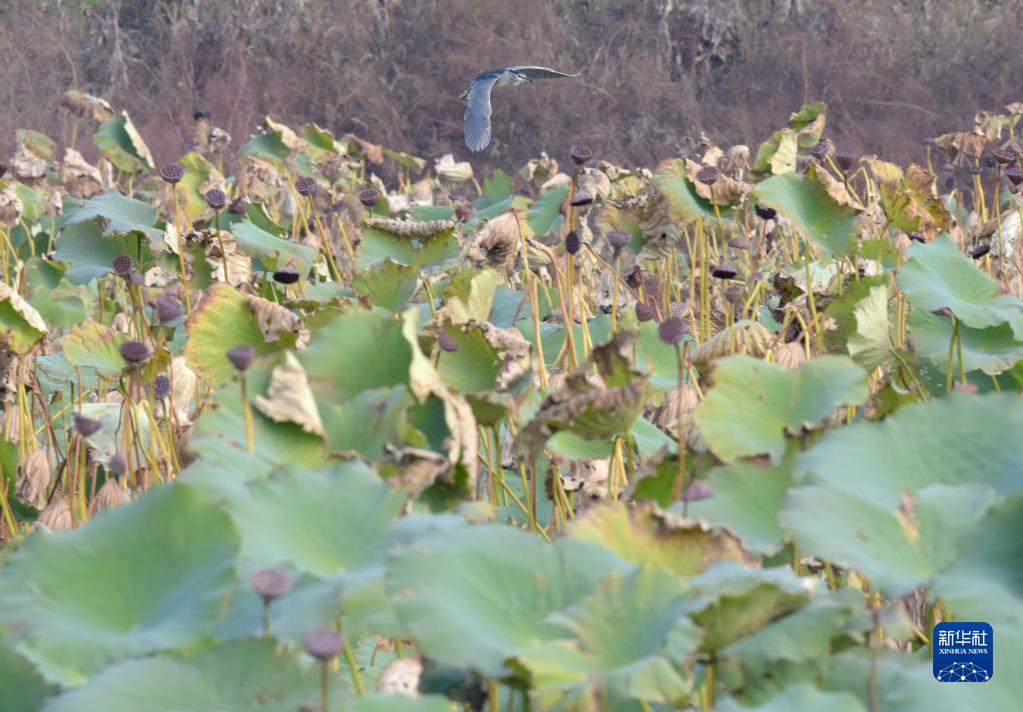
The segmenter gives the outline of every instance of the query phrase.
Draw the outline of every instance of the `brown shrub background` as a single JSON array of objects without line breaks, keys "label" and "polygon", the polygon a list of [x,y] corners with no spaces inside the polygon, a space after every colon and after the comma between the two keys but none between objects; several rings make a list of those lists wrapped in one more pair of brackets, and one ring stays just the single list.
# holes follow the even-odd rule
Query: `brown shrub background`
[{"label": "brown shrub background", "polygon": [[0,133],[10,141],[18,127],[32,127],[67,141],[69,116],[57,106],[64,89],[81,88],[128,110],[160,163],[177,158],[190,145],[192,111],[205,110],[241,144],[266,114],[294,125],[308,121],[426,157],[469,155],[461,141],[462,106],[454,99],[478,71],[521,62],[584,72],[583,77],[496,92],[494,142],[478,162],[509,168],[544,149],[564,159],[571,143],[585,140],[600,157],[628,164],[650,163],[671,153],[684,137],[703,131],[720,144],[760,142],[806,100],[822,99],[829,104],[829,135],[842,149],[875,152],[897,160],[920,155],[922,138],[969,126],[974,113],[1023,99],[1023,54],[1019,42],[1023,2],[983,0],[636,0],[134,0],[8,0],[0,5],[0,45],[6,49],[0,68]]}]

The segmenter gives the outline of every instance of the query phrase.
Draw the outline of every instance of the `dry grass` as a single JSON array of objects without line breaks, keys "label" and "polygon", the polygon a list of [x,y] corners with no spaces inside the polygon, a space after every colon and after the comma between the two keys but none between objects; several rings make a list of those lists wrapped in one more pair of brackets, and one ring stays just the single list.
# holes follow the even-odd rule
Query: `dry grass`
[{"label": "dry grass", "polygon": [[9,138],[16,128],[30,125],[67,139],[66,115],[56,107],[61,92],[72,86],[91,91],[130,111],[161,162],[178,157],[190,143],[192,111],[211,110],[216,122],[242,141],[267,113],[293,124],[310,121],[422,155],[465,154],[460,138],[462,108],[455,97],[477,70],[514,63],[533,62],[584,72],[583,80],[539,85],[496,97],[495,142],[483,159],[495,165],[512,165],[545,149],[563,158],[570,143],[583,139],[605,157],[629,163],[647,163],[670,152],[684,137],[704,130],[719,143],[757,143],[807,98],[828,101],[833,138],[845,149],[881,153],[898,160],[918,155],[920,139],[969,122],[973,107],[997,108],[1022,98],[1012,79],[1023,72],[1014,31],[1023,21],[1022,4],[951,0],[879,1],[804,0],[789,4],[759,0],[670,3],[645,1],[603,0],[450,0],[308,0],[288,4],[263,0],[11,0],[0,7],[0,44],[17,49],[0,69],[4,106],[0,129]]}]

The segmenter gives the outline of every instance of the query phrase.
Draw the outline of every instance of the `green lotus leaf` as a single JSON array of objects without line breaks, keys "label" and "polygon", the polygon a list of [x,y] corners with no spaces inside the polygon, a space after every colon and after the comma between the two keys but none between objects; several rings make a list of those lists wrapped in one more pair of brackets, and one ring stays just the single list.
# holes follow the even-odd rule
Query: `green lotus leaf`
[{"label": "green lotus leaf", "polygon": [[570,637],[540,642],[518,653],[516,658],[529,672],[536,696],[544,709],[584,706],[586,700],[636,699],[666,704],[683,702],[690,692],[692,683],[678,668],[696,649],[701,632],[682,614],[684,596],[682,583],[663,572],[644,568],[624,577],[612,575],[600,583],[595,591],[570,607],[551,614],[550,622],[569,631]]},{"label": "green lotus leaf", "polygon": [[120,171],[131,174],[153,169],[155,166],[151,153],[126,112],[121,112],[120,116],[115,116],[101,123],[93,137],[95,144],[111,163]]},{"label": "green lotus leaf", "polygon": [[843,588],[833,592],[817,593],[808,604],[723,648],[720,652],[721,657],[739,664],[747,678],[772,677],[780,664],[806,664],[829,654],[836,639],[872,627],[871,617],[864,606],[862,593],[852,588]]},{"label": "green lotus leaf", "polygon": [[[334,574],[381,556],[382,536],[403,505],[407,494],[388,486],[367,466],[357,461],[349,461],[320,472],[295,469],[271,475],[269,479],[250,483],[247,496],[230,501],[227,508],[240,534],[242,543],[241,554],[256,569],[269,565],[290,564],[300,570],[322,576]],[[288,501],[289,507],[279,506]]]},{"label": "green lotus leaf", "polygon": [[43,700],[57,692],[60,688],[47,682],[27,659],[5,645],[0,645],[0,689],[4,690],[4,706],[12,710],[37,710],[42,708]]},{"label": "green lotus leaf", "polygon": [[[301,275],[305,275],[316,261],[316,252],[308,246],[285,239],[248,220],[244,220],[231,225],[231,233],[237,239],[242,251],[251,257],[259,259],[266,270],[274,270],[287,265],[295,267]],[[254,211],[259,209],[250,204],[248,210]]]},{"label": "green lotus leaf", "polygon": [[147,203],[126,196],[116,191],[109,192],[84,200],[67,210],[57,223],[62,232],[70,226],[91,221],[97,218],[101,220],[103,236],[127,235],[138,233],[150,240],[163,240],[163,230],[155,226],[158,219],[157,211]]},{"label": "green lotus leaf", "polygon": [[388,387],[408,383],[412,352],[411,346],[402,333],[401,322],[378,313],[350,313],[334,319],[318,331],[307,348],[299,352],[298,356],[317,395],[334,402],[342,401],[370,388]]},{"label": "green lotus leaf", "polygon": [[[44,706],[45,712],[80,712],[84,710],[103,710],[107,712],[180,712],[184,710],[214,710],[228,712],[273,712],[319,705],[319,671],[313,667],[301,665],[294,653],[281,649],[271,640],[243,640],[222,644],[188,657],[158,656],[121,662],[106,669],[82,686],[68,691]],[[334,675],[331,687],[340,692],[339,676]]]},{"label": "green lotus leaf", "polygon": [[17,292],[5,283],[0,282],[0,342],[6,350],[18,354],[23,354],[48,333],[48,328],[40,313]]},{"label": "green lotus leaf", "polygon": [[564,217],[561,213],[561,208],[568,196],[569,190],[568,186],[560,185],[550,188],[542,193],[527,211],[526,222],[534,235],[539,236],[546,236],[564,224]]},{"label": "green lotus leaf", "polygon": [[870,288],[868,296],[856,304],[853,313],[856,323],[856,331],[848,338],[847,347],[849,354],[856,363],[869,371],[882,366],[888,367],[897,362],[892,354],[894,346],[889,315],[888,287],[883,285]]},{"label": "green lotus leaf", "polygon": [[466,330],[450,327],[443,329],[457,346],[457,350],[450,352],[441,352],[437,361],[438,372],[446,384],[463,393],[478,393],[487,392],[494,388],[503,364],[500,351],[490,344],[480,326],[473,326]]},{"label": "green lotus leaf", "polygon": [[118,235],[107,237],[103,235],[102,221],[97,219],[69,225],[62,230],[58,239],[54,258],[68,264],[65,274],[71,284],[80,285],[105,276],[111,273],[113,260],[124,254],[134,259],[138,256],[140,238],[136,235]]},{"label": "green lotus leaf", "polygon": [[947,307],[964,325],[978,329],[1009,324],[1016,339],[1023,340],[1023,301],[1014,296],[1000,293],[997,284],[957,248],[948,235],[941,235],[931,243],[911,245],[907,254],[909,258],[899,271],[897,283],[915,309],[936,312]]},{"label": "green lotus leaf", "polygon": [[650,505],[633,507],[618,502],[595,506],[568,524],[569,537],[601,545],[624,559],[644,567],[665,570],[683,578],[690,578],[719,561],[743,559],[743,552],[737,541],[729,535],[710,532],[691,521],[672,523],[663,516],[658,516]]},{"label": "green lotus leaf", "polygon": [[352,283],[353,289],[358,293],[367,297],[373,305],[390,311],[399,311],[408,301],[415,291],[419,278],[419,269],[413,266],[402,265],[388,258],[357,274]]},{"label": "green lotus leaf", "polygon": [[[974,396],[955,394],[943,399],[904,406],[880,423],[857,423],[827,434],[796,460],[796,480],[822,481],[833,487],[891,509],[900,503],[903,490],[910,493],[933,484],[964,485],[974,482],[986,484],[1002,494],[1013,494],[1023,489],[1023,445],[1015,435],[1023,426],[1023,403],[1014,395],[994,393]],[[985,442],[983,457],[980,461],[965,443]]]},{"label": "green lotus leaf", "polygon": [[[889,287],[892,278],[887,274],[863,277],[858,281],[851,282],[840,295],[828,304],[825,311],[827,329],[824,334],[824,340],[827,350],[833,352],[848,352],[848,343],[858,332],[857,308],[861,308],[861,303],[873,294],[878,299],[874,291],[877,287]],[[873,343],[880,347],[880,329],[876,327],[880,321],[880,314],[872,314],[876,318],[872,320],[868,317],[865,323],[869,323],[874,327],[868,332],[878,337],[876,342],[861,335],[864,346]],[[803,270],[805,276],[805,266]]]},{"label": "green lotus leaf", "polygon": [[253,157],[268,161],[282,171],[287,168],[286,159],[291,155],[291,151],[282,139],[280,131],[267,131],[253,136],[240,148],[238,154],[239,158]]},{"label": "green lotus leaf", "polygon": [[[706,481],[713,493],[712,497],[688,503],[688,514],[717,527],[724,527],[741,539],[745,548],[757,554],[771,555],[783,547],[784,532],[776,519],[783,504],[788,488],[792,485],[791,462],[785,461],[778,465],[765,467],[750,463],[737,462],[727,467],[715,468],[708,473]],[[682,504],[672,506],[672,511],[681,512]]]},{"label": "green lotus leaf", "polygon": [[573,540],[558,540],[549,544],[537,537],[509,527],[492,525],[437,531],[392,554],[387,563],[386,585],[403,625],[416,640],[425,655],[439,663],[459,667],[471,667],[487,675],[502,676],[509,672],[504,662],[522,650],[541,641],[563,636],[560,628],[547,620],[550,614],[580,601],[610,572],[627,573],[632,567],[601,546]]},{"label": "green lotus leaf", "polygon": [[[240,384],[236,381],[225,384],[212,394],[211,407],[204,410],[193,426],[189,445],[203,456],[187,470],[184,476],[195,483],[196,488],[233,491],[248,480],[265,476],[273,466],[286,465],[318,466],[323,464],[326,454],[323,437],[305,431],[299,424],[291,422],[275,422],[250,405],[253,422],[254,452],[248,453],[244,410],[242,406]],[[249,399],[267,392],[271,370],[270,366],[256,363],[250,368],[245,375]],[[203,465],[206,457],[211,459],[208,465]]]},{"label": "green lotus leaf", "polygon": [[785,448],[785,433],[804,428],[813,428],[842,405],[862,403],[868,395],[865,373],[847,357],[827,356],[814,359],[793,370],[743,355],[735,355],[718,361],[713,376],[714,384],[695,413],[695,419],[710,449],[725,462],[732,462],[741,457],[768,454],[775,463],[779,462]]},{"label": "green lotus leaf", "polygon": [[685,608],[695,622],[704,629],[700,650],[713,654],[728,645],[759,630],[772,621],[805,605],[809,599],[815,584],[812,579],[800,579],[788,568],[749,569],[737,562],[726,561],[713,566],[689,581],[690,589]]},{"label": "green lotus leaf", "polygon": [[976,525],[999,498],[990,488],[973,483],[953,487],[935,484],[921,489],[914,495],[907,495],[897,507],[886,507],[832,487],[812,485],[791,489],[779,519],[801,550],[864,573],[873,584],[894,596],[903,595],[926,583],[938,573],[954,564],[961,547],[969,547]]},{"label": "green lotus leaf", "polygon": [[224,600],[235,584],[234,559],[239,547],[238,536],[227,516],[217,506],[203,502],[197,493],[186,485],[172,484],[156,488],[137,501],[96,516],[86,527],[62,533],[38,532],[8,558],[0,572],[0,628],[6,628],[6,637],[50,679],[67,684],[79,684],[114,660],[192,644],[206,635],[221,613]]},{"label": "green lotus leaf", "polygon": [[293,345],[294,339],[284,335],[275,341],[266,341],[256,316],[243,294],[229,285],[217,282],[208,289],[202,301],[194,307],[188,318],[187,327],[189,336],[184,352],[190,366],[218,386],[231,379],[237,372],[227,356],[227,351],[240,346],[252,346],[259,356],[280,351]]},{"label": "green lotus leaf", "polygon": [[807,682],[786,686],[783,691],[764,704],[755,706],[742,705],[730,698],[721,701],[714,707],[717,712],[818,712],[823,709],[832,712],[867,712],[867,708],[850,692],[823,692]]},{"label": "green lotus leaf", "polygon": [[176,195],[178,208],[181,212],[181,217],[189,221],[194,221],[205,215],[213,214],[206,201],[205,192],[214,187],[219,187],[219,183],[223,181],[223,177],[213,164],[208,161],[200,154],[195,151],[190,151],[179,159],[178,163],[185,169],[184,177],[176,184],[171,187]]},{"label": "green lotus leaf", "polygon": [[100,374],[109,378],[118,375],[126,365],[120,353],[120,346],[128,340],[127,336],[109,327],[93,321],[87,321],[70,330],[65,336],[63,342],[64,355],[73,366],[95,368]]},{"label": "green lotus leaf", "polygon": [[462,270],[452,274],[444,296],[444,311],[451,323],[459,325],[471,322],[483,323],[490,320],[491,312],[495,305],[495,297],[503,287],[499,285],[500,276],[496,270],[488,268],[481,271],[473,270]]},{"label": "green lotus leaf", "polygon": [[791,173],[773,176],[758,184],[753,194],[758,203],[772,208],[791,221],[793,225],[803,236],[812,240],[827,251],[831,256],[838,257],[849,255],[854,247],[859,212],[835,201],[822,184]]},{"label": "green lotus leaf", "polygon": [[427,239],[420,239],[393,233],[377,227],[363,226],[362,239],[357,263],[360,268],[368,267],[389,258],[400,265],[411,266],[419,268],[436,265],[457,257],[461,249],[453,228],[446,229],[432,235]]},{"label": "green lotus leaf", "polygon": [[387,148],[383,148],[383,153],[390,158],[409,170],[415,172],[421,172],[426,165],[426,160],[409,154]]},{"label": "green lotus leaf", "polygon": [[687,176],[685,161],[680,159],[662,162],[652,181],[654,188],[667,199],[673,216],[684,222],[693,222],[702,218],[706,223],[716,221],[718,214],[724,219],[731,220],[734,212],[731,208],[720,207],[717,215],[710,201],[698,195],[694,186]]},{"label": "green lotus leaf", "polygon": [[[952,369],[957,374],[959,364],[958,355],[961,348],[964,371],[981,370],[988,375],[996,375],[1010,369],[1023,358],[1023,341],[1017,340],[1008,322],[997,326],[978,329],[959,324],[959,343],[953,353]],[[916,352],[927,358],[943,372],[947,371],[949,347],[954,333],[954,325],[949,317],[914,310],[910,316],[909,323],[911,331],[910,340]]]},{"label": "green lotus leaf", "polygon": [[406,410],[412,400],[405,385],[368,389],[341,404],[321,401],[318,405],[326,434],[328,448],[334,453],[345,453],[356,452],[370,460],[377,460],[382,456],[386,445],[401,445],[406,427]]},{"label": "green lotus leaf", "polygon": [[415,698],[398,695],[383,695],[377,694],[354,699],[341,703],[340,712],[453,712],[453,703],[445,697],[438,695],[427,695]]}]

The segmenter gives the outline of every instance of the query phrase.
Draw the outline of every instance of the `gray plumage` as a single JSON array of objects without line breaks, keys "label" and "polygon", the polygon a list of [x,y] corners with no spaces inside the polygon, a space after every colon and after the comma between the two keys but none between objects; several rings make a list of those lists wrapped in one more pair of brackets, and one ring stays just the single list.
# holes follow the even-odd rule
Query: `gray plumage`
[{"label": "gray plumage", "polygon": [[491,91],[494,86],[514,86],[539,79],[550,79],[579,76],[579,73],[569,74],[548,68],[537,66],[515,66],[486,71],[477,75],[463,94],[467,104],[464,116],[464,131],[466,146],[473,152],[481,151],[489,144],[491,137]]}]

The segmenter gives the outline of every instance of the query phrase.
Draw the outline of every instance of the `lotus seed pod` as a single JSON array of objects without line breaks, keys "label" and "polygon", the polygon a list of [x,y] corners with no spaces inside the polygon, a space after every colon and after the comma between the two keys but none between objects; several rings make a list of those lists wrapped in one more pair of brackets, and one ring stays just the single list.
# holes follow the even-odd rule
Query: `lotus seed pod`
[{"label": "lotus seed pod", "polygon": [[360,192],[359,199],[363,206],[367,208],[372,208],[379,201],[381,196],[379,192],[375,189],[369,188],[371,189],[366,189]]},{"label": "lotus seed pod", "polygon": [[181,303],[174,297],[167,293],[162,293],[155,299],[155,308],[158,319],[163,325],[179,318],[184,314],[184,309]]},{"label": "lotus seed pod", "polygon": [[572,160],[578,165],[582,165],[589,161],[593,158],[593,152],[588,146],[580,144],[571,145],[570,152]]},{"label": "lotus seed pod", "polygon": [[577,207],[587,206],[593,203],[594,200],[593,195],[586,191],[578,191],[573,196],[570,202],[572,206]]},{"label": "lotus seed pod", "polygon": [[169,163],[160,168],[160,177],[166,182],[173,185],[182,180],[185,174],[185,169],[180,165],[176,163]]},{"label": "lotus seed pod", "polygon": [[155,377],[153,385],[153,392],[154,398],[158,401],[162,400],[170,395],[171,387],[171,382],[169,377],[164,374],[160,374]]},{"label": "lotus seed pod", "polygon": [[118,255],[112,262],[113,271],[120,276],[126,276],[130,275],[134,268],[134,264],[132,258],[127,255]]},{"label": "lotus seed pod", "polygon": [[709,165],[705,165],[696,173],[696,181],[706,185],[713,185],[717,180],[719,176],[719,172],[717,168]]},{"label": "lotus seed pod", "polygon": [[279,283],[287,285],[295,283],[299,280],[300,276],[299,272],[293,267],[288,265],[284,265],[273,273],[273,280]]},{"label": "lotus seed pod", "polygon": [[573,230],[566,235],[565,242],[565,248],[569,255],[576,255],[581,250],[582,244],[581,240],[577,232]]},{"label": "lotus seed pod", "polygon": [[124,343],[120,346],[120,352],[125,361],[131,364],[137,364],[145,362],[150,357],[150,352],[147,346],[141,342],[136,340],[131,340]]},{"label": "lotus seed pod", "polygon": [[835,154],[835,161],[838,166],[843,172],[847,172],[852,168],[859,156],[855,153],[843,151]]},{"label": "lotus seed pod", "polygon": [[608,242],[615,251],[621,250],[628,245],[631,240],[631,236],[626,231],[614,229],[610,231],[607,235]]},{"label": "lotus seed pod", "polygon": [[243,345],[230,349],[227,353],[227,357],[234,367],[240,372],[246,371],[252,364],[256,356],[256,350],[251,346]]},{"label": "lotus seed pod", "polygon": [[1023,184],[1023,168],[1016,166],[1012,166],[1006,170],[1005,174],[1010,183],[1016,186]]},{"label": "lotus seed pod", "polygon": [[1016,155],[1010,148],[996,148],[991,151],[991,155],[996,163],[1003,165],[1011,163],[1016,160]]},{"label": "lotus seed pod", "polygon": [[674,345],[679,343],[682,339],[686,331],[686,328],[682,320],[676,317],[672,317],[660,323],[658,330],[658,335],[661,341],[669,345]]},{"label": "lotus seed pod", "polygon": [[688,502],[701,500],[710,498],[714,496],[714,492],[710,485],[703,481],[697,480],[688,486],[683,494],[683,500]]},{"label": "lotus seed pod", "polygon": [[731,284],[726,286],[724,292],[724,299],[731,305],[737,307],[743,303],[743,288],[738,284]]},{"label": "lotus seed pod", "polygon": [[978,259],[988,254],[991,249],[991,242],[984,242],[976,245],[970,250],[970,256],[974,259]]},{"label": "lotus seed pod", "polygon": [[88,438],[98,432],[102,427],[102,422],[77,413],[73,415],[73,426],[77,433],[82,437]]},{"label": "lotus seed pod", "polygon": [[128,468],[128,463],[124,453],[119,451],[112,455],[108,461],[107,468],[111,472],[118,476],[127,474]]},{"label": "lotus seed pod", "polygon": [[830,143],[827,139],[822,139],[810,149],[810,154],[816,158],[821,159],[825,158],[831,153],[832,147]]},{"label": "lotus seed pod", "polygon": [[211,209],[218,211],[225,207],[227,200],[226,194],[221,189],[211,189],[205,193],[206,202]]},{"label": "lotus seed pod", "polygon": [[269,605],[272,601],[285,595],[291,590],[293,583],[291,578],[284,572],[275,568],[267,568],[255,572],[250,579],[250,583],[254,590],[262,597],[264,604]]},{"label": "lotus seed pod", "polygon": [[296,180],[295,187],[298,193],[303,196],[308,197],[315,194],[317,187],[316,180],[308,176],[304,176]]},{"label": "lotus seed pod", "polygon": [[245,214],[247,207],[247,203],[244,197],[239,196],[232,200],[227,209],[229,214],[240,215]]},{"label": "lotus seed pod", "polygon": [[145,283],[145,278],[140,272],[136,270],[132,270],[128,276],[128,280],[132,285],[137,286],[143,286]]},{"label": "lotus seed pod", "polygon": [[738,275],[738,271],[735,266],[729,263],[724,263],[713,268],[712,272],[712,276],[719,279],[733,279]]},{"label": "lotus seed pod", "polygon": [[773,220],[777,215],[776,210],[772,208],[755,203],[754,210],[758,217],[764,220]]},{"label": "lotus seed pod", "polygon": [[656,314],[655,309],[647,303],[641,302],[636,304],[635,309],[636,316],[638,321],[643,322],[650,321],[655,318]]},{"label": "lotus seed pod", "polygon": [[447,352],[454,352],[458,351],[458,345],[452,337],[446,331],[440,331],[438,335],[438,345],[441,350]]},{"label": "lotus seed pod", "polygon": [[734,249],[747,250],[750,248],[750,244],[745,238],[736,236],[738,237],[731,238],[728,242],[728,246]]},{"label": "lotus seed pod", "polygon": [[304,641],[307,652],[322,662],[326,662],[332,659],[342,650],[344,642],[342,635],[334,631],[326,629],[311,631],[304,636]]}]

